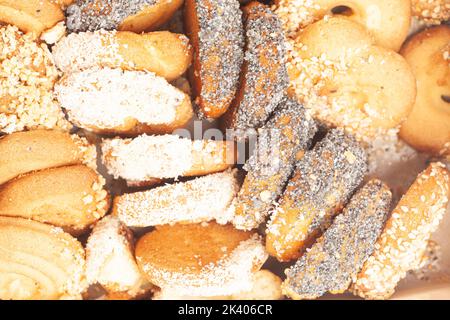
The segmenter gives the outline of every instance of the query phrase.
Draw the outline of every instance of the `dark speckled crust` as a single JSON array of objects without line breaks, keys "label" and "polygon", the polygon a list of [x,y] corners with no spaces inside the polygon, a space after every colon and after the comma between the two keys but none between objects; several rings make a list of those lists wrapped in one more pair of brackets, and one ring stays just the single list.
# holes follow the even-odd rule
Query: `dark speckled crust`
[{"label": "dark speckled crust", "polygon": [[294,266],[286,270],[287,278],[283,285],[284,292],[291,297],[297,299],[313,299],[321,296],[327,292],[336,293],[342,293],[347,289],[353,279],[374,250],[376,242],[382,230],[384,222],[389,212],[392,196],[388,187],[380,181],[372,180],[353,196],[343,213],[336,218],[330,227],[308,252],[303,255]]},{"label": "dark speckled crust", "polygon": [[290,98],[285,98],[280,104],[277,110],[264,127],[260,129],[255,152],[243,168],[248,172],[235,203],[236,226],[241,229],[248,229],[257,228],[265,219],[282,192],[292,172],[299,153],[303,153],[310,145],[317,130],[315,122],[302,105]]},{"label": "dark speckled crust", "polygon": [[233,103],[224,118],[225,123],[228,128],[238,129],[257,128],[264,124],[270,115],[281,101],[289,84],[289,79],[286,67],[286,55],[285,40],[281,22],[276,14],[263,4],[253,2],[244,8],[244,25],[246,41],[246,45],[243,69],[240,80],[240,87]]},{"label": "dark speckled crust", "polygon": [[151,6],[158,2],[158,0],[77,0],[74,4],[70,5],[66,10],[68,30],[72,32],[79,32],[101,30],[99,29],[113,30],[117,28],[127,17],[135,15],[147,6]]},{"label": "dark speckled crust", "polygon": [[310,151],[306,152],[305,156],[299,161],[282,197],[279,206],[274,212],[268,225],[266,246],[268,251],[282,261],[287,261],[298,258],[305,247],[325,230],[329,226],[332,219],[346,203],[354,191],[361,183],[367,171],[367,157],[363,148],[353,137],[348,135],[341,129],[333,129]]},{"label": "dark speckled crust", "polygon": [[244,57],[244,40],[242,14],[238,0],[188,0],[185,7],[186,28],[194,48],[194,68],[191,74],[191,81],[195,97],[195,101],[199,108],[199,118],[217,118],[227,111],[234,97],[238,87],[240,71]]}]

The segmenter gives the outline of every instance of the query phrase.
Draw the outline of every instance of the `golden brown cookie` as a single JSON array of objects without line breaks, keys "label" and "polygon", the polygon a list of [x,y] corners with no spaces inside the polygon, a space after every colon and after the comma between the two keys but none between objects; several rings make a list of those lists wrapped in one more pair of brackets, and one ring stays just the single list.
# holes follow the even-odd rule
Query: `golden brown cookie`
[{"label": "golden brown cookie", "polygon": [[402,49],[401,53],[410,65],[417,80],[417,98],[411,113],[402,126],[400,133],[401,138],[418,150],[436,155],[450,156],[450,26],[443,25],[425,30],[413,36]]},{"label": "golden brown cookie", "polygon": [[30,35],[30,37],[35,38],[39,37],[44,31],[53,27],[59,22],[64,20],[65,17],[60,5],[51,0],[0,0],[0,22],[17,26],[21,31]]},{"label": "golden brown cookie", "polygon": [[332,127],[341,127],[362,139],[369,139],[392,130],[398,130],[399,126],[406,118],[411,110],[415,100],[416,90],[415,79],[410,67],[403,57],[393,51],[374,45],[371,35],[359,24],[346,18],[339,17],[319,21],[308,26],[302,31],[294,41],[294,46],[290,53],[289,69],[292,88],[298,99],[311,109],[314,117]]},{"label": "golden brown cookie", "polygon": [[58,226],[75,235],[83,232],[91,225],[105,215],[109,207],[109,196],[103,188],[104,180],[93,170],[83,165],[75,165],[48,169],[23,175],[4,184],[0,189],[0,215],[20,217],[52,224]]},{"label": "golden brown cookie", "polygon": [[209,223],[166,226],[161,226],[143,236],[136,245],[136,257],[139,266],[151,282],[164,289],[176,289],[179,295],[202,296],[213,296],[230,294],[251,288],[251,279],[253,272],[257,271],[267,258],[259,236],[253,233],[236,230],[230,225],[219,225],[213,222]]},{"label": "golden brown cookie", "polygon": [[125,70],[148,71],[153,72],[169,81],[176,79],[184,73],[190,65],[192,58],[192,50],[188,38],[183,35],[164,31],[139,34],[123,31],[119,32],[101,30],[93,32],[72,33],[58,42],[52,50],[56,66],[64,72],[78,71],[98,66],[99,67],[121,68]]},{"label": "golden brown cookie", "polygon": [[300,0],[276,0],[276,11],[284,23],[285,29],[290,37],[295,38],[300,30],[310,24],[322,19],[326,20],[332,16],[343,16],[360,24],[366,28],[375,38],[377,45],[391,50],[398,51],[408,34],[409,28],[411,21],[411,0],[362,0],[348,1],[326,0],[304,1]]},{"label": "golden brown cookie", "polygon": [[30,220],[8,217],[0,217],[0,300],[25,300],[70,299],[80,299],[82,293],[88,288],[84,277],[85,263],[84,250],[81,244],[74,238],[59,228]]},{"label": "golden brown cookie", "polygon": [[88,143],[86,139],[62,131],[54,130],[31,130],[33,131],[17,132],[0,138],[0,185],[20,175],[33,171],[56,167],[78,164],[85,164],[94,169],[96,168],[96,153],[95,146]]}]

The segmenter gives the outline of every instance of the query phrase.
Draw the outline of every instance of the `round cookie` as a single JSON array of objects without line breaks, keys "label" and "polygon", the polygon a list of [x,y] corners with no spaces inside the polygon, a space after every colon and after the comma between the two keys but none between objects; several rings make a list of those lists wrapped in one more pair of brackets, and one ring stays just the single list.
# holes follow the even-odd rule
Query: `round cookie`
[{"label": "round cookie", "polygon": [[161,226],[143,236],[136,245],[136,257],[139,266],[151,282],[164,289],[176,289],[178,294],[193,296],[212,296],[233,294],[238,291],[244,291],[251,288],[252,274],[259,269],[267,257],[258,234],[236,230],[230,225],[219,225],[215,223],[201,223],[203,224],[172,225]]},{"label": "round cookie", "polygon": [[405,120],[411,109],[415,98],[415,80],[408,64],[401,56],[390,50],[374,45],[372,36],[360,25],[346,18],[331,18],[327,20],[321,20],[306,27],[295,40],[294,49],[290,52],[289,71],[292,88],[298,99],[308,108],[312,110],[314,116],[319,120],[333,127],[341,127],[361,138],[372,137],[396,128]]},{"label": "round cookie", "polygon": [[276,0],[276,11],[284,22],[285,29],[290,37],[295,37],[299,30],[312,23],[329,16],[344,16],[363,25],[375,38],[377,45],[396,51],[398,51],[408,34],[411,20],[411,0],[353,0],[349,1],[331,0],[317,0],[313,1],[291,0]]},{"label": "round cookie", "polygon": [[410,65],[417,80],[417,98],[411,113],[402,127],[400,133],[401,138],[418,150],[436,155],[450,156],[450,26],[442,25],[422,31],[411,38],[402,48],[401,53]]}]

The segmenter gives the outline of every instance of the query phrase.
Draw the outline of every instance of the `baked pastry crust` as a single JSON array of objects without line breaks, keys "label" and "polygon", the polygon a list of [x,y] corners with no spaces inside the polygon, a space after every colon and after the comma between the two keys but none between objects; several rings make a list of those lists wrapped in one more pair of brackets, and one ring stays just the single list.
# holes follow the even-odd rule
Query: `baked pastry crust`
[{"label": "baked pastry crust", "polygon": [[402,48],[401,53],[410,65],[417,80],[417,98],[412,110],[407,119],[403,124],[400,131],[400,137],[417,150],[439,156],[450,156],[450,111],[449,107],[450,91],[450,25],[441,25],[423,31],[413,36]]},{"label": "baked pastry crust", "polygon": [[85,260],[83,247],[77,240],[57,227],[26,219],[0,216],[0,299],[5,300],[13,299],[22,300],[73,299],[80,299],[82,294],[87,290],[87,283],[85,279]]}]

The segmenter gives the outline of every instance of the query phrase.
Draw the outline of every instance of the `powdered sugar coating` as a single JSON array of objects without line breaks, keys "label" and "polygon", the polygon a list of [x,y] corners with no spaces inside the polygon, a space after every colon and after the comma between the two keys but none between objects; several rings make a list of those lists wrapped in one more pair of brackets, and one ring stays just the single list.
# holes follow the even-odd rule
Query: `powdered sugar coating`
[{"label": "powdered sugar coating", "polygon": [[234,204],[236,212],[236,226],[241,229],[250,229],[255,228],[264,221],[281,194],[294,168],[298,152],[308,148],[317,130],[315,122],[305,109],[293,99],[285,98],[280,104],[277,110],[265,126],[259,130],[259,135],[254,154],[249,159],[244,168],[247,172],[243,185]]},{"label": "powdered sugar coating", "polygon": [[233,215],[227,215],[227,209],[234,198],[238,190],[238,186],[234,171],[225,171],[227,172],[213,174],[202,177],[186,182],[177,183],[156,188],[146,191],[129,194],[125,194],[117,198],[115,202],[114,212],[122,222],[131,227],[143,227],[177,223],[184,222],[195,223],[214,220],[224,224],[233,220]]},{"label": "powdered sugar coating", "polygon": [[73,32],[86,31],[93,31],[101,29],[112,30],[117,28],[127,17],[132,16],[138,13],[146,7],[153,6],[161,0],[78,0],[66,9],[67,21],[67,26],[69,30]]},{"label": "powdered sugar coating", "polygon": [[103,162],[110,174],[117,178],[121,178],[135,182],[152,180],[154,178],[164,179],[177,178],[180,176],[191,175],[189,170],[193,169],[195,175],[199,175],[226,170],[230,165],[226,163],[228,155],[225,155],[225,149],[229,146],[222,141],[208,140],[192,140],[174,135],[150,136],[146,135],[142,135],[133,139],[123,139],[117,138],[110,140],[104,140],[102,145],[103,157]]},{"label": "powdered sugar coating", "polygon": [[193,161],[192,156],[192,141],[175,135],[151,136],[145,134],[133,139],[123,139],[117,138],[109,140],[103,140],[102,146],[103,162],[110,174],[116,178],[122,178],[133,181],[144,181],[151,178],[174,178],[183,175],[184,172],[190,168]]},{"label": "powdered sugar coating", "polygon": [[127,292],[132,296],[137,294],[141,286],[145,281],[142,276],[134,259],[133,238],[131,231],[124,226],[118,219],[112,216],[107,216],[96,224],[92,232],[89,237],[86,247],[86,277],[89,284],[93,284],[100,283],[108,289],[114,291]]},{"label": "powdered sugar coating", "polygon": [[177,107],[181,105],[186,97],[182,92],[169,84],[164,78],[158,76],[151,72],[131,71],[124,71],[120,69],[103,68],[101,69],[93,68],[87,70],[66,74],[55,87],[55,94],[62,107],[67,111],[70,120],[80,127],[100,129],[112,129],[123,125],[130,119],[135,119],[141,123],[148,124],[168,124],[175,120]]},{"label": "powdered sugar coating", "polygon": [[295,265],[286,270],[287,279],[283,285],[284,292],[295,299],[311,299],[319,297],[327,292],[336,293],[342,293],[347,289],[361,267],[374,250],[377,239],[382,230],[383,224],[389,212],[392,196],[387,186],[378,180],[372,180],[353,196],[343,213],[336,217],[332,225],[328,228],[320,239],[299,259]]},{"label": "powdered sugar coating", "polygon": [[119,45],[115,39],[116,31],[110,31],[100,30],[93,32],[72,33],[62,39],[53,47],[52,52],[56,66],[64,73],[78,71],[91,68],[97,66],[99,61],[113,65],[120,65],[125,62],[119,53]]},{"label": "powdered sugar coating", "polygon": [[139,256],[137,259],[145,273],[152,274],[154,279],[160,279],[159,286],[166,290],[175,290],[179,295],[194,296],[207,296],[230,295],[237,292],[250,290],[252,286],[252,276],[255,270],[259,268],[265,261],[268,257],[261,242],[261,237],[255,234],[250,239],[243,241],[230,253],[225,255],[220,261],[204,266],[199,274],[195,273],[189,273],[189,270],[183,270],[181,266],[179,272],[172,272],[157,268],[148,263],[139,262]]},{"label": "powdered sugar coating", "polygon": [[431,235],[437,228],[445,213],[448,202],[450,183],[450,174],[442,163],[432,163],[416,180],[400,201],[388,220],[384,229],[375,246],[376,250],[364,265],[354,282],[352,290],[356,294],[367,299],[387,299],[392,295],[398,282],[406,276],[407,271],[418,268],[423,260],[423,257]]}]

